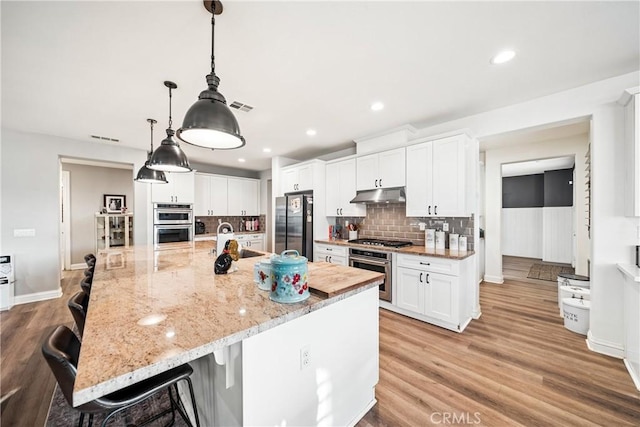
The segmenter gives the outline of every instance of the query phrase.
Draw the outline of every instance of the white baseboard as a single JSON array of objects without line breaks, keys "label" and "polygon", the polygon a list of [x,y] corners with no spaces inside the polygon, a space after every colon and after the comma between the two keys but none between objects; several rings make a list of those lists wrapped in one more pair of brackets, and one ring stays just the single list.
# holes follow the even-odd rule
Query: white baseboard
[{"label": "white baseboard", "polygon": [[640,372],[635,371],[633,365],[629,363],[627,359],[624,359],[624,363],[632,379],[634,384],[639,391],[640,389]]},{"label": "white baseboard", "polygon": [[41,292],[15,296],[14,300],[14,304],[16,305],[29,303],[41,301],[58,298],[62,296],[62,291],[59,286],[57,290]]},{"label": "white baseboard", "polygon": [[589,330],[587,336],[586,342],[589,350],[612,357],[620,359],[624,359],[624,349],[622,345],[615,343],[597,339],[593,337],[591,330]]},{"label": "white baseboard", "polygon": [[495,276],[485,275],[484,277],[484,281],[486,282],[498,284],[503,284],[504,282],[504,277],[502,276]]},{"label": "white baseboard", "polygon": [[79,270],[87,268],[87,264],[85,263],[79,263],[75,264],[71,264],[70,266],[70,270]]},{"label": "white baseboard", "polygon": [[482,314],[480,305],[479,305],[473,309],[472,314],[473,319],[477,320],[478,319],[480,318]]}]

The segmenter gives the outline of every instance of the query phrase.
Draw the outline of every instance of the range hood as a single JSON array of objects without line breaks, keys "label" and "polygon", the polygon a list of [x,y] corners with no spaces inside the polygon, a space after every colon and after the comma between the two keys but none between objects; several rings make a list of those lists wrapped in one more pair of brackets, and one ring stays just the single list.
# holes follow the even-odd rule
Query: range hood
[{"label": "range hood", "polygon": [[358,191],[356,197],[351,200],[350,203],[361,204],[395,203],[405,202],[405,191],[404,187],[397,187],[395,188],[377,189]]}]

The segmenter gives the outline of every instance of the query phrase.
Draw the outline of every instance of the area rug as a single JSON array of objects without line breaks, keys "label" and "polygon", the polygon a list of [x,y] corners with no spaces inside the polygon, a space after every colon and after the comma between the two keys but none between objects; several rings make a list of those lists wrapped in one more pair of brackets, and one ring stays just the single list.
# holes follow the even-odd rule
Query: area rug
[{"label": "area rug", "polygon": [[563,273],[567,273],[574,274],[574,268],[569,266],[536,263],[531,266],[527,278],[550,281],[557,281],[558,274]]},{"label": "area rug", "polygon": [[[112,418],[107,424],[107,426],[120,427],[126,426],[133,427],[170,408],[170,405],[166,389],[165,390],[136,405],[131,407]],[[77,426],[79,421],[80,413],[72,408],[67,402],[59,388],[56,386],[52,399],[45,427],[62,427]],[[149,426],[165,426],[171,421],[171,412],[162,417],[146,425]],[[175,421],[174,426],[183,427],[188,426],[176,411]],[[103,414],[95,414],[94,419],[93,426],[100,426],[104,418]],[[87,425],[89,416],[85,415],[84,424]]]}]

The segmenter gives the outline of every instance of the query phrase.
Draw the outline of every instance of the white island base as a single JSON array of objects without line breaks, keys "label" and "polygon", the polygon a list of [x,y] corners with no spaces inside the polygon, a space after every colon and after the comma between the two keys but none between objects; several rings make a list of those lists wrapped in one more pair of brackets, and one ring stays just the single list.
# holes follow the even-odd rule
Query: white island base
[{"label": "white island base", "polygon": [[[190,362],[195,371],[192,376],[201,426],[239,426],[243,425],[296,426],[353,426],[376,404],[375,386],[378,382],[379,355],[378,328],[378,287],[376,286],[233,344],[219,351]],[[183,387],[181,392],[183,403],[191,402]]]}]

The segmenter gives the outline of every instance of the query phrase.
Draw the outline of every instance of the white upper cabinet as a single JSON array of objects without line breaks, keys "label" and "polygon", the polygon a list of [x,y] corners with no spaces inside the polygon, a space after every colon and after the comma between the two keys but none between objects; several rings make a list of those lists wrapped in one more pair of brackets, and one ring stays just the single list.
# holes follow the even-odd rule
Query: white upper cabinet
[{"label": "white upper cabinet", "polygon": [[386,188],[401,187],[405,185],[405,147],[400,148],[383,152],[357,157],[357,186],[357,190],[364,190],[380,188]]},{"label": "white upper cabinet", "polygon": [[354,198],[356,194],[356,159],[352,157],[344,160],[326,163],[326,216],[330,217],[343,216],[350,216],[361,217],[366,216],[366,206],[362,204],[351,204],[350,200]]},{"label": "white upper cabinet", "polygon": [[300,191],[313,190],[313,177],[314,173],[313,170],[314,164],[304,164],[302,165],[290,166],[283,168],[281,176],[282,180],[282,193],[287,193]]},{"label": "white upper cabinet", "polygon": [[227,177],[221,176],[195,173],[195,189],[194,212],[195,216],[222,216],[227,215],[228,210],[227,197]]},{"label": "white upper cabinet", "polygon": [[229,177],[227,181],[228,183],[228,215],[235,216],[239,216],[246,215],[255,216],[259,215],[259,180],[244,178],[235,178]]},{"label": "white upper cabinet", "polygon": [[205,174],[197,173],[195,179],[195,195],[194,210],[195,216],[256,216],[260,215],[259,210],[260,202],[259,195],[260,181],[255,179],[247,178],[239,178],[227,176]]},{"label": "white upper cabinet", "polygon": [[182,173],[172,173],[165,173],[167,178],[168,184],[152,184],[152,202],[157,203],[167,203],[190,204],[194,203],[194,176],[195,176],[194,172]]},{"label": "white upper cabinet", "polygon": [[446,217],[470,216],[474,209],[473,196],[475,192],[473,185],[475,178],[475,168],[473,160],[471,140],[464,134],[427,142],[407,147],[406,155],[407,169],[406,198],[406,216],[428,217],[433,216]]}]

